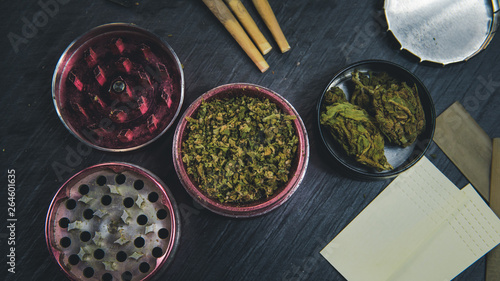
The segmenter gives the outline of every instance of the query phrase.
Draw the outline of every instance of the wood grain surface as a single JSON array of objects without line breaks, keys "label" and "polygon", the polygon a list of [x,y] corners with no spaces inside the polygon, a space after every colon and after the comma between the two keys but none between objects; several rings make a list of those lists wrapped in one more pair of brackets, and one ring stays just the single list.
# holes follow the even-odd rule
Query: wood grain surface
[{"label": "wood grain surface", "polygon": [[[491,174],[491,186],[489,196],[489,201],[491,209],[500,217],[500,138],[494,138],[492,141],[492,151]],[[486,281],[492,281],[500,279],[500,246],[498,246],[487,254],[486,267]]]},{"label": "wood grain surface", "polygon": [[[397,42],[387,30],[381,1],[351,0],[269,1],[291,48],[287,53],[282,54],[273,39],[269,41],[273,48],[265,57],[271,68],[262,74],[202,1],[167,0],[163,1],[137,0],[138,4],[128,8],[105,0],[87,1],[65,0],[28,0],[24,1],[2,1],[0,33],[3,38],[0,42],[1,65],[0,72],[0,117],[0,280],[64,280],[64,276],[46,249],[44,234],[45,216],[51,200],[59,187],[75,173],[91,165],[112,161],[130,162],[150,170],[162,179],[173,193],[180,208],[182,226],[180,244],[173,262],[158,280],[214,281],[289,280],[345,280],[318,252],[330,241],[387,186],[390,181],[360,181],[343,175],[329,160],[322,145],[317,128],[316,104],[324,89],[337,71],[354,62],[370,59],[383,59],[402,65],[422,80],[432,95],[438,115],[458,100],[490,137],[500,137],[500,36],[494,37],[489,47],[467,62],[445,66],[423,63],[410,54],[400,50]],[[231,219],[214,214],[196,205],[183,188],[174,170],[171,150],[175,125],[157,141],[140,150],[124,153],[106,153],[85,147],[63,126],[56,113],[51,96],[52,74],[59,58],[67,46],[77,37],[96,26],[112,22],[130,22],[147,29],[164,39],[175,51],[184,67],[185,83],[185,98],[181,113],[198,97],[209,89],[226,83],[243,82],[258,84],[278,92],[296,108],[306,125],[310,140],[310,162],[303,183],[289,201],[269,214],[251,219]],[[16,274],[7,273],[7,169],[16,170]],[[469,182],[436,145],[432,144],[426,156],[457,186],[464,186]],[[485,281],[485,259],[482,258],[458,276],[454,281]],[[273,38],[250,1],[242,0],[266,38]]]},{"label": "wood grain surface", "polygon": [[455,102],[447,109],[437,117],[434,141],[447,156],[457,167],[471,183],[478,192],[482,195],[485,200],[489,200],[490,196],[490,173],[492,161],[492,142],[491,138],[476,122],[459,102]]}]

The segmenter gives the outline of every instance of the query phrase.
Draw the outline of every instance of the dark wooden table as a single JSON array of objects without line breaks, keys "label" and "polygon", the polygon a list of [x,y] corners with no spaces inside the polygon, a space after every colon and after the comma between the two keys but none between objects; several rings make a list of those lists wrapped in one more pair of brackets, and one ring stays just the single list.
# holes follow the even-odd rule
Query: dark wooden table
[{"label": "dark wooden table", "polygon": [[[0,107],[0,166],[0,214],[1,276],[11,280],[64,280],[64,276],[49,255],[44,238],[44,221],[50,201],[61,184],[76,172],[94,164],[112,161],[124,161],[139,165],[158,175],[170,188],[181,210],[182,233],[178,250],[173,261],[159,280],[345,280],[318,252],[330,241],[387,186],[390,181],[369,182],[353,180],[333,168],[323,156],[316,124],[315,103],[337,70],[354,62],[369,59],[387,60],[404,66],[422,80],[432,94],[438,115],[455,101],[459,100],[491,137],[500,137],[500,37],[495,37],[487,49],[467,62],[445,66],[419,62],[415,57],[399,49],[398,43],[386,29],[382,1],[350,0],[270,1],[291,46],[289,53],[282,54],[249,0],[243,1],[274,49],[266,57],[271,69],[262,74],[201,1],[166,0],[162,1],[138,0],[139,5],[128,8],[107,1],[32,0],[2,2],[2,16],[0,52],[2,56]],[[70,42],[93,27],[109,22],[131,22],[149,30],[166,40],[175,51],[184,67],[185,81],[185,99],[181,113],[199,96],[213,87],[231,82],[247,82],[265,86],[281,94],[297,109],[308,129],[311,153],[308,169],[302,184],[289,201],[269,214],[249,219],[232,219],[217,215],[196,205],[183,188],[174,170],[171,151],[174,127],[155,142],[140,150],[124,153],[107,153],[96,150],[78,157],[67,156],[80,145],[58,119],[51,97],[51,78],[58,59]],[[8,273],[6,267],[7,243],[7,169],[16,170],[16,274]],[[460,188],[468,182],[434,143],[427,154],[433,163]],[[458,276],[457,281],[484,281],[485,261],[483,257]],[[59,163],[72,171],[57,172],[53,167]],[[34,21],[38,26],[28,29]],[[53,3],[44,9],[43,3]]]}]

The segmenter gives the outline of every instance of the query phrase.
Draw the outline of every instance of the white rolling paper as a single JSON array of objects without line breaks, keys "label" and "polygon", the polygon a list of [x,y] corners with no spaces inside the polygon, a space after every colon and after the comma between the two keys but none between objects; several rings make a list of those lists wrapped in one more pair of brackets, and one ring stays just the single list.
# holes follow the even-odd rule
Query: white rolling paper
[{"label": "white rolling paper", "polygon": [[500,242],[500,221],[471,185],[466,186],[461,191],[441,173],[425,156],[411,169],[396,178],[338,235],[320,253],[349,281],[389,281],[410,280],[443,281],[452,279]]}]

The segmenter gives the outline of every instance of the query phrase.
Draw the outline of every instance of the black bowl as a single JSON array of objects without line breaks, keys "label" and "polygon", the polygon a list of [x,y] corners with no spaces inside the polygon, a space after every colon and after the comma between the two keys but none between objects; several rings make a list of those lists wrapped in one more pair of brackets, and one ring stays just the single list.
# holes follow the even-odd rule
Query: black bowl
[{"label": "black bowl", "polygon": [[[373,60],[361,61],[348,66],[338,72],[330,82],[319,99],[317,106],[317,121],[321,138],[328,152],[339,165],[348,175],[358,179],[372,180],[392,178],[407,170],[420,160],[431,144],[435,129],[435,121],[436,117],[434,105],[430,94],[422,82],[414,75],[404,68],[398,65],[387,61]],[[399,146],[385,143],[385,154],[388,161],[395,169],[380,172],[370,167],[360,164],[351,156],[347,155],[341,145],[334,140],[327,128],[320,124],[320,118],[321,110],[325,94],[331,88],[338,86],[343,90],[349,101],[354,89],[354,84],[351,80],[351,74],[355,70],[365,73],[370,71],[374,73],[382,72],[386,72],[392,77],[411,86],[415,84],[417,87],[421,103],[424,109],[426,122],[425,130],[420,134],[415,142],[409,146],[404,148]]]}]

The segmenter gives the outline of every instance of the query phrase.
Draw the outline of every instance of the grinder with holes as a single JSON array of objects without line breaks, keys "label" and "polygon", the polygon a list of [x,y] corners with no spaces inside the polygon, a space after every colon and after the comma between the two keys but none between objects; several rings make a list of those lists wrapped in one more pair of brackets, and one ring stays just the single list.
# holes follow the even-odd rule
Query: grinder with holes
[{"label": "grinder with holes", "polygon": [[67,276],[72,280],[149,280],[170,262],[178,244],[180,230],[177,206],[172,195],[164,183],[148,171],[137,166],[125,163],[106,163],[87,168],[73,176],[61,187],[52,200],[47,216],[45,230],[47,246],[53,257]]}]

